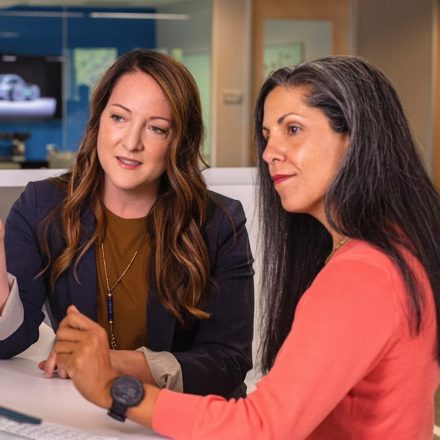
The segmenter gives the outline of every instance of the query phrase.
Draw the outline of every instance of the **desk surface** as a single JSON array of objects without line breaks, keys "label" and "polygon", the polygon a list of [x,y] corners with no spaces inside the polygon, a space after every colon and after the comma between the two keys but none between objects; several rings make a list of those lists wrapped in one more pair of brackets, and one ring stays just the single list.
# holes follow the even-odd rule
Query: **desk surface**
[{"label": "desk surface", "polygon": [[162,438],[146,428],[129,421],[121,423],[110,418],[105,411],[93,405],[84,399],[77,391],[70,380],[56,378],[46,379],[43,374],[38,368],[38,362],[44,358],[49,353],[53,336],[53,332],[47,325],[43,324],[40,328],[40,337],[39,341],[17,357],[7,360],[0,360],[0,405],[41,418],[47,422],[55,423],[99,435],[111,436],[122,439],[155,439]]}]

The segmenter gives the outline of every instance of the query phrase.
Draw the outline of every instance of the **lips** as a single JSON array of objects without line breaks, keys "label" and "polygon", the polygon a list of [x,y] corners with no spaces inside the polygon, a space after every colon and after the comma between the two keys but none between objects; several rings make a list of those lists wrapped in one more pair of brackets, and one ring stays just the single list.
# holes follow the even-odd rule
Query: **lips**
[{"label": "lips", "polygon": [[117,159],[118,160],[120,164],[130,167],[136,167],[142,165],[142,162],[136,160],[118,156]]},{"label": "lips", "polygon": [[275,185],[279,184],[283,182],[293,176],[291,175],[278,174],[271,176],[271,177],[274,184]]}]

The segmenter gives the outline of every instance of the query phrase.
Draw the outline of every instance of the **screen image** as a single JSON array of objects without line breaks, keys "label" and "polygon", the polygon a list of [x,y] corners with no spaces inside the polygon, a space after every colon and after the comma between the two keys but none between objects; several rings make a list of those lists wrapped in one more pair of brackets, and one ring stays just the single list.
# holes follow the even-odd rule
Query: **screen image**
[{"label": "screen image", "polygon": [[62,115],[62,62],[61,57],[3,55],[0,58],[0,121],[17,120],[48,119],[52,118],[59,119]]}]

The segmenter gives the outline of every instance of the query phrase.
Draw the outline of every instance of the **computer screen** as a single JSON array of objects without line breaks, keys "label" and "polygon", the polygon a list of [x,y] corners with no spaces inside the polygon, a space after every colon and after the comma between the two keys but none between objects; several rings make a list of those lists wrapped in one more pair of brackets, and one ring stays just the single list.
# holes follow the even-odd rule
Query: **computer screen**
[{"label": "computer screen", "polygon": [[47,56],[24,56],[9,54],[0,54],[0,122],[12,120],[16,121],[40,119],[58,119],[62,117],[62,58]]}]

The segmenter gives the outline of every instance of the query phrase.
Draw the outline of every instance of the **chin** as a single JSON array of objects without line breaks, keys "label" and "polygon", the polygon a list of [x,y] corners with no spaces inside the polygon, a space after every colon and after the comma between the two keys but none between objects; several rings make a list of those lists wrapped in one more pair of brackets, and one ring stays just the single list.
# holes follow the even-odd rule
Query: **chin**
[{"label": "chin", "polygon": [[292,204],[285,203],[281,203],[282,206],[285,211],[291,213],[295,213],[299,212],[297,208],[296,210],[296,207],[291,205]]}]

